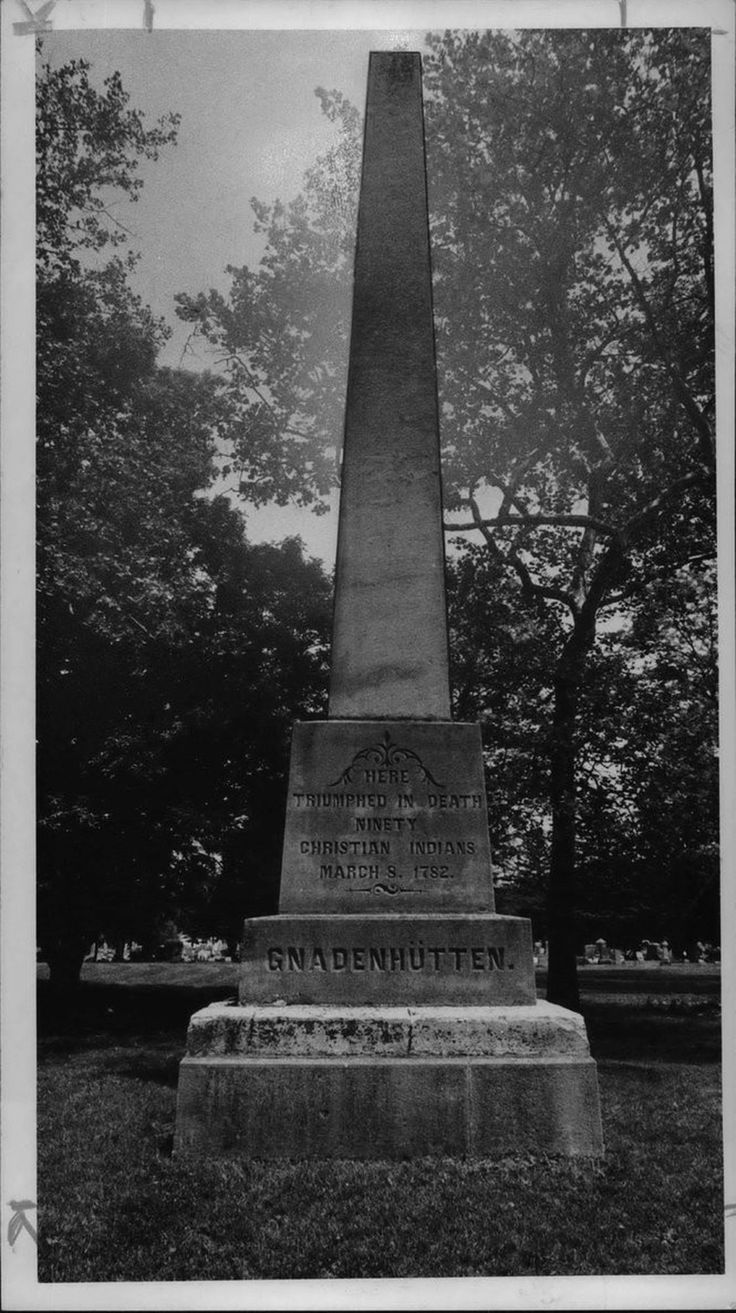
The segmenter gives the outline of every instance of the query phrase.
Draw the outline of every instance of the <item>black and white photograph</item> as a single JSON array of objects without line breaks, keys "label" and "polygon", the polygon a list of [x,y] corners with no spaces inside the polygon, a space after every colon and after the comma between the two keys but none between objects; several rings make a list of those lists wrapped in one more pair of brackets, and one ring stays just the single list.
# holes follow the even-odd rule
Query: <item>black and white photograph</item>
[{"label": "black and white photograph", "polygon": [[736,703],[734,572],[734,8],[726,2],[458,0],[263,4],[244,0],[6,0],[3,6],[2,473],[2,1235],[6,1308],[735,1308],[734,912]]}]

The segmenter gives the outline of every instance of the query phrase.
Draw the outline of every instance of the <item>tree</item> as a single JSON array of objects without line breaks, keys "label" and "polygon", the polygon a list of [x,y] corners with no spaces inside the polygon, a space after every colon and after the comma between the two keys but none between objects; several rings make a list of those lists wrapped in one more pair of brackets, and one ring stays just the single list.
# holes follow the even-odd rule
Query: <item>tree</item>
[{"label": "tree", "polygon": [[[41,281],[63,274],[81,274],[85,255],[126,244],[129,232],[113,213],[120,192],[128,202],[135,202],[144,183],[137,173],[141,159],[156,160],[162,147],[174,144],[180,119],[175,113],[161,117],[153,127],[145,127],[143,114],[129,107],[129,97],[117,72],[106,79],[101,92],[90,83],[88,61],[74,59],[56,70],[39,60],[36,94],[36,140],[38,175],[36,206],[38,276]],[[41,56],[44,48],[39,42],[37,53]]]},{"label": "tree", "polygon": [[[454,526],[475,527],[499,562],[518,577],[522,601],[531,609],[555,609],[561,614],[550,745],[551,848],[549,889],[550,998],[576,1006],[574,901],[576,857],[576,735],[583,678],[602,612],[649,588],[657,570],[656,551],[666,517],[679,518],[680,535],[669,534],[666,570],[712,547],[713,430],[712,274],[706,44],[693,32],[661,31],[654,33],[521,33],[501,38],[472,34],[435,40],[427,79],[435,170],[436,301],[440,323],[458,322],[453,310],[462,306],[461,333],[443,335],[440,352],[450,453],[450,501],[471,511]],[[497,495],[495,514],[481,513],[479,495],[491,487]],[[451,148],[462,128],[469,155]],[[471,357],[462,347],[469,339],[478,345]],[[467,161],[471,155],[481,163],[471,174]],[[495,112],[482,113],[483,97]]]},{"label": "tree", "polygon": [[[212,487],[218,468],[217,435],[227,413],[217,379],[158,367],[155,358],[167,331],[131,291],[127,278],[132,257],[99,261],[106,245],[118,246],[120,231],[111,218],[110,188],[136,194],[135,162],[173,140],[174,117],[150,131],[128,104],[117,75],[95,92],[84,64],[74,63],[54,72],[45,66],[39,79],[38,470],[38,801],[39,933],[56,985],[75,981],[85,949],[101,931],[115,938],[145,937],[164,916],[204,914],[215,897],[233,834],[246,838],[272,877],[258,825],[258,805],[269,783],[277,798],[284,785],[287,725],[295,714],[315,709],[322,695],[329,587],[319,564],[306,560],[299,542],[257,549],[246,543],[241,516]],[[247,904],[250,872],[230,880]]]},{"label": "tree", "polygon": [[[40,933],[45,947],[57,936],[64,959],[72,932],[82,950],[100,932],[116,941],[135,938],[146,942],[164,916],[201,933],[205,923],[234,939],[243,914],[275,896],[278,862],[264,834],[264,817],[282,816],[291,718],[317,710],[324,685],[324,641],[329,609],[329,585],[317,565],[304,560],[299,543],[251,548],[244,540],[239,516],[221,503],[201,501],[202,520],[191,536],[199,539],[212,587],[206,606],[188,615],[185,601],[180,632],[99,634],[89,625],[69,623],[63,652],[46,649],[40,677]],[[247,846],[250,864],[233,872],[229,854],[236,845]]]},{"label": "tree", "polygon": [[[588,660],[581,689],[577,731],[577,855],[574,892],[577,921],[586,943],[603,936],[618,947],[635,947],[643,937],[663,938],[682,949],[696,939],[718,941],[718,865],[716,840],[718,792],[716,615],[712,565],[699,563],[652,582],[647,594],[612,625],[604,627]],[[492,855],[498,908],[511,914],[532,916],[538,936],[548,934],[545,871],[549,863],[549,705],[552,699],[558,635],[553,615],[544,628],[518,606],[515,582],[481,546],[467,546],[447,563],[454,705],[459,718],[480,720],[486,761]]]},{"label": "tree", "polygon": [[621,774],[628,805],[627,835],[631,854],[632,886],[637,895],[641,916],[650,920],[643,933],[651,936],[653,925],[682,949],[699,938],[718,941],[719,858],[718,853],[718,720],[717,617],[714,563],[701,561],[653,581],[647,600],[634,608],[631,630],[623,644],[633,688],[618,717],[618,728],[608,736],[622,757]]},{"label": "tree", "polygon": [[533,915],[537,934],[546,934],[545,875],[549,860],[548,796],[549,784],[547,729],[554,671],[553,655],[558,637],[555,616],[520,613],[514,583],[482,545],[466,543],[447,560],[448,606],[453,711],[458,719],[480,723],[484,749],[492,860],[497,907],[508,914]]},{"label": "tree", "polygon": [[[245,541],[241,517],[221,499],[168,495],[166,526],[185,544],[193,575],[182,584],[180,569],[166,571],[158,560],[145,516],[133,523],[156,476],[157,445],[135,481],[110,478],[105,481],[116,516],[102,516],[114,571],[107,571],[83,491],[75,498],[75,523],[90,556],[77,549],[76,568],[55,591],[39,634],[39,935],[56,979],[76,974],[85,948],[101,932],[116,942],[134,938],[147,943],[164,917],[199,932],[205,923],[236,940],[238,920],[273,894],[278,872],[277,857],[264,839],[264,817],[283,815],[290,720],[318,709],[325,685],[324,649],[329,615],[329,584],[318,564],[305,560],[299,542],[253,548]],[[131,593],[135,565],[148,559],[146,594]],[[249,864],[234,871],[228,857],[237,840],[249,850]],[[136,466],[117,448],[126,475]],[[223,881],[230,895],[223,903]]]}]

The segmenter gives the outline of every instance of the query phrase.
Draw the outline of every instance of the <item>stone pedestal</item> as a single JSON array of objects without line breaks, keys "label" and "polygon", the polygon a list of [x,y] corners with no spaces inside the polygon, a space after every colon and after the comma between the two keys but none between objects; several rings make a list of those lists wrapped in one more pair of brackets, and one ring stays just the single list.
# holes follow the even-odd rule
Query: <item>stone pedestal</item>
[{"label": "stone pedestal", "polygon": [[177,1152],[253,1157],[401,1158],[415,1156],[539,1152],[594,1155],[603,1151],[596,1074],[581,1017],[553,1005],[536,1002],[530,922],[496,914],[493,907],[485,790],[477,725],[383,721],[297,723],[294,730],[279,915],[245,922],[238,1003],[213,1005],[192,1017],[180,1076],[176,1139]]},{"label": "stone pedestal", "polygon": [[403,1159],[418,1156],[489,1156],[499,1153],[551,1153],[592,1156],[603,1152],[595,1063],[590,1058],[582,1018],[554,1005],[540,1003],[513,1007],[250,1007],[215,1004],[195,1015],[190,1025],[187,1056],[181,1066],[177,1120],[177,1149],[191,1154],[273,1158]]}]

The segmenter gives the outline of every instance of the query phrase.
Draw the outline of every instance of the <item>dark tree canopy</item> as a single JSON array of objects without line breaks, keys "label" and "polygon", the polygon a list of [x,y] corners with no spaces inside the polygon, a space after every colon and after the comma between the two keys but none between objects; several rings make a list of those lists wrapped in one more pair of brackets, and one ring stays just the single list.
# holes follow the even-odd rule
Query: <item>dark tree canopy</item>
[{"label": "dark tree canopy", "polygon": [[155,361],[167,331],[132,292],[128,280],[131,258],[100,258],[120,237],[106,202],[115,191],[136,194],[136,161],[173,142],[175,118],[150,130],[128,104],[117,75],[95,92],[84,63],[41,69],[38,86],[39,273],[38,278],[38,809],[39,939],[58,981],[73,981],[92,938],[150,940],[164,920],[213,928],[235,940],[243,914],[273,898],[278,867],[264,816],[277,834],[291,720],[321,707],[330,587],[318,563],[306,560],[299,540],[258,548],[246,542],[241,514],[214,491],[219,433],[226,413],[219,382],[210,375],[160,368]]},{"label": "dark tree canopy", "polygon": [[[667,937],[680,951],[699,938],[717,943],[719,871],[718,849],[717,656],[716,603],[712,564],[677,571],[654,583],[652,590],[611,628],[604,627],[588,659],[581,688],[576,737],[576,852],[575,905],[582,943],[604,936],[610,944],[632,948],[643,938]],[[503,912],[532,916],[537,937],[547,938],[549,928],[544,877],[550,863],[550,710],[553,700],[558,637],[555,616],[543,618],[519,610],[514,582],[481,546],[470,546],[448,564],[454,696],[457,718],[481,721],[486,752],[491,843],[497,904]]]}]

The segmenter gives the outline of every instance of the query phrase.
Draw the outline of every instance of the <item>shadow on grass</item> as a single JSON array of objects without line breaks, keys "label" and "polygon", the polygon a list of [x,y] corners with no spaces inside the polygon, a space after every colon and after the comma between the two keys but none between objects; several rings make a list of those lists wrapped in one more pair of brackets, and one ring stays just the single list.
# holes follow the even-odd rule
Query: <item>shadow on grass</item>
[{"label": "shadow on grass", "polygon": [[[138,1037],[141,1045],[140,1067],[132,1066],[129,1075],[167,1085],[176,1085],[178,1062],[184,1051],[190,1014],[214,1001],[233,997],[233,987],[214,984],[184,985],[83,982],[72,995],[63,1000],[53,993],[48,981],[38,981],[38,1035],[42,1052],[49,1057],[66,1055],[92,1048],[114,1048]],[[710,981],[710,994],[690,1008],[678,1011],[676,994],[666,1008],[650,1006],[638,999],[584,996],[582,1007],[593,1056],[598,1060],[691,1063],[711,1063],[721,1061],[721,1030],[714,981]]]},{"label": "shadow on grass", "polygon": [[719,1013],[714,1010],[681,1014],[661,1012],[619,1002],[615,1004],[590,1003],[583,1008],[592,1055],[596,1060],[647,1063],[718,1063],[721,1058],[721,1025]]},{"label": "shadow on grass", "polygon": [[54,1037],[57,1043],[69,1042],[73,1046],[94,1037],[96,1045],[104,1035],[113,1041],[119,1036],[127,1037],[132,1033],[148,1036],[165,1035],[183,1047],[190,1015],[195,1011],[213,1002],[235,996],[233,987],[215,985],[211,986],[124,985],[83,982],[71,993],[62,998],[52,990],[49,981],[39,980],[37,986],[37,1018],[39,1039]]},{"label": "shadow on grass", "polygon": [[187,1028],[191,1014],[213,1002],[233,997],[233,988],[214,986],[123,985],[82,982],[66,999],[54,993],[48,981],[40,980],[37,986],[38,1059],[53,1063],[96,1051],[101,1075],[105,1070],[149,1084],[176,1089],[179,1065],[185,1051]]},{"label": "shadow on grass", "polygon": [[[720,994],[720,966],[716,964],[681,964],[663,965],[653,964],[616,966],[612,965],[588,966],[578,968],[578,981],[581,994],[584,998],[590,995],[606,994],[611,995],[702,995],[717,998]],[[539,996],[546,994],[547,970],[539,966],[534,973]]]}]

